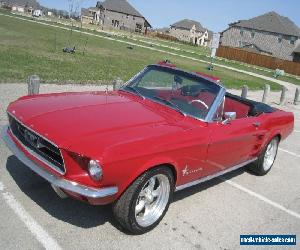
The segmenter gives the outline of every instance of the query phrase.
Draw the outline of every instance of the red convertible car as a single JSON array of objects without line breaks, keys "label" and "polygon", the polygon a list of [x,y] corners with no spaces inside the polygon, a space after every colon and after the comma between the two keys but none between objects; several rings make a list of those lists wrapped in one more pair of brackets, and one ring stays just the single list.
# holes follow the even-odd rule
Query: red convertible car
[{"label": "red convertible car", "polygon": [[4,128],[2,136],[7,145],[19,160],[50,183],[60,197],[71,197],[95,205],[113,204],[113,210],[115,217],[121,226],[135,234],[145,233],[155,227],[165,215],[174,192],[200,183],[247,165],[254,172],[259,175],[264,175],[269,172],[275,160],[279,143],[292,132],[294,124],[293,114],[273,108],[265,104],[243,99],[226,92],[225,88],[219,83],[201,75],[187,72],[167,64],[149,65],[117,91],[109,92],[94,92],[47,94],[23,97],[10,104],[7,110],[10,125]]}]

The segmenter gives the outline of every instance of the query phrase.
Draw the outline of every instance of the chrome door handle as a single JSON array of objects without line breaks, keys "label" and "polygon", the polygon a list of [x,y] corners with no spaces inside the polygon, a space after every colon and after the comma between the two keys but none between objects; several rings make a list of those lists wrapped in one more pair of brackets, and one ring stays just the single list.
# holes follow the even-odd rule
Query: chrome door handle
[{"label": "chrome door handle", "polygon": [[255,127],[259,127],[261,124],[261,122],[254,122],[253,125]]}]

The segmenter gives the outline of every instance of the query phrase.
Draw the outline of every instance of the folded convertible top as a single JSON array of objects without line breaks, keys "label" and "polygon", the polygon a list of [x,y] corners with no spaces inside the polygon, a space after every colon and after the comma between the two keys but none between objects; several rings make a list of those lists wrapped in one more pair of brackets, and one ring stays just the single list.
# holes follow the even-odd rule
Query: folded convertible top
[{"label": "folded convertible top", "polygon": [[271,113],[275,112],[276,109],[264,103],[260,102],[258,102],[244,98],[241,97],[227,92],[226,95],[228,97],[232,99],[236,100],[249,106],[250,106],[249,116],[257,116],[263,113]]}]

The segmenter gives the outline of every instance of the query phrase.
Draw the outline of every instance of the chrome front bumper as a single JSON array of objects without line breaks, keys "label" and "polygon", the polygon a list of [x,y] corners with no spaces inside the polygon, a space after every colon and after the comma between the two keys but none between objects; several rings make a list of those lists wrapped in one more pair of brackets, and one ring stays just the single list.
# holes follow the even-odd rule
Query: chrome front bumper
[{"label": "chrome front bumper", "polygon": [[7,146],[16,157],[33,171],[40,176],[46,180],[54,186],[62,189],[68,191],[90,198],[103,198],[114,195],[118,192],[118,187],[112,187],[102,188],[98,189],[85,186],[56,176],[47,171],[27,157],[16,145],[8,133],[8,126],[5,126],[2,131],[2,138]]}]

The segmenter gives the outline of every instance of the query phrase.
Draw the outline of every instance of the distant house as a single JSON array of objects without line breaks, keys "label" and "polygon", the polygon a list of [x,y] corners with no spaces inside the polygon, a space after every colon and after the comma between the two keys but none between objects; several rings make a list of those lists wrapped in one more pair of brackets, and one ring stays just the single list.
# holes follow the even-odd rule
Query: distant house
[{"label": "distant house", "polygon": [[26,12],[25,11],[25,6],[13,5],[11,8],[12,11],[16,11],[22,13]]},{"label": "distant house", "polygon": [[162,27],[164,28],[158,28],[153,31],[156,32],[160,34],[167,34],[168,35],[170,31],[170,28],[166,27]]},{"label": "distant house", "polygon": [[81,11],[81,22],[85,24],[99,24],[99,20],[100,10],[98,8],[94,7],[89,7],[91,8],[82,8]]},{"label": "distant house", "polygon": [[32,16],[35,17],[41,17],[43,14],[42,10],[37,9],[33,11]]},{"label": "distant house", "polygon": [[32,7],[27,7],[26,12],[31,15],[33,14],[34,10],[34,8]]},{"label": "distant house", "polygon": [[13,11],[23,13],[27,13],[32,14],[34,10],[39,8],[40,7],[39,3],[35,0],[5,0],[4,2],[3,0],[3,5],[7,8],[11,9]]},{"label": "distant house", "polygon": [[92,23],[100,25],[104,27],[117,29],[124,30],[132,32],[147,33],[148,28],[151,28],[151,26],[144,16],[125,0],[106,0],[103,2],[98,1],[95,8],[83,9],[81,17],[82,21],[86,23]]},{"label": "distant house", "polygon": [[211,36],[212,33],[205,28],[198,22],[193,20],[185,19],[175,23],[170,26],[169,35],[174,37],[181,41],[183,41],[191,43],[199,46],[207,46],[210,44]]},{"label": "distant house", "polygon": [[300,62],[300,40],[298,40],[296,44],[296,46],[293,52],[293,61],[296,62]]},{"label": "distant house", "polygon": [[229,24],[229,28],[222,32],[221,39],[221,44],[224,46],[237,47],[257,53],[269,55],[279,58],[292,61],[296,59],[299,53],[296,47],[297,42],[300,38],[300,29],[288,18],[280,15],[275,12],[271,12],[258,16],[248,20],[243,20]]}]

